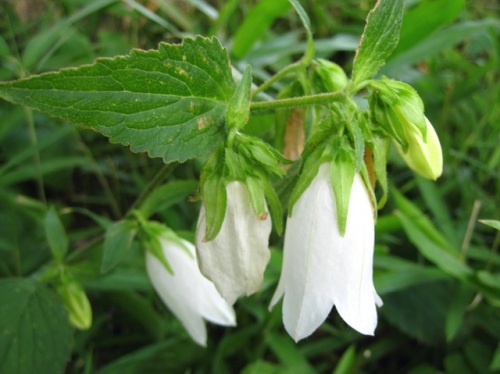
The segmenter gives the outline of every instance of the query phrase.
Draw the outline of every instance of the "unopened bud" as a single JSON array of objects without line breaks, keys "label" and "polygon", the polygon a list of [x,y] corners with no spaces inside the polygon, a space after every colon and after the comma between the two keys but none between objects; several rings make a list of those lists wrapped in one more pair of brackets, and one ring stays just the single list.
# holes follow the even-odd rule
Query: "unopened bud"
[{"label": "unopened bud", "polygon": [[346,86],[348,82],[348,78],[343,69],[338,65],[330,61],[323,59],[318,59],[314,70],[315,76],[320,82],[326,92],[333,92],[341,90]]},{"label": "unopened bud", "polygon": [[92,311],[90,303],[85,292],[79,283],[68,277],[64,277],[63,282],[56,287],[56,291],[61,299],[69,315],[69,319],[71,324],[78,329],[82,330],[86,330],[92,325]]},{"label": "unopened bud", "polygon": [[398,151],[411,169],[426,178],[435,180],[442,174],[442,153],[440,143],[434,128],[424,115],[423,103],[418,94],[412,87],[405,83],[387,79],[382,80],[369,82],[372,89],[370,100],[370,107],[372,115],[377,123],[392,139]]},{"label": "unopened bud", "polygon": [[408,146],[406,151],[395,141],[395,145],[398,152],[410,168],[425,178],[435,180],[442,174],[443,162],[441,146],[437,135],[431,123],[425,118],[427,127],[426,132],[426,138],[424,139],[419,131],[407,131]]}]

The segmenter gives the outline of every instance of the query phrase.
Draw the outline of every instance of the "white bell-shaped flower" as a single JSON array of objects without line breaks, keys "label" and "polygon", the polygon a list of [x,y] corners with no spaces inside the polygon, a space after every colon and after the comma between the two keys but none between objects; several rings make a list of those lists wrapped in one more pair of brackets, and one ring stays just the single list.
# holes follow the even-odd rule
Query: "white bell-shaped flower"
[{"label": "white bell-shaped flower", "polygon": [[210,281],[200,272],[196,258],[196,252],[194,246],[190,243],[180,238],[178,242],[165,237],[159,238],[164,255],[173,270],[173,274],[169,273],[163,264],[150,252],[146,250],[146,266],[148,275],[156,291],[164,303],[181,322],[193,340],[202,346],[206,346],[207,333],[204,319],[223,326],[236,326],[234,310],[220,295],[212,282]]},{"label": "white bell-shaped flower", "polygon": [[376,304],[381,306],[382,302],[375,291],[372,278],[372,268],[374,245],[374,220],[371,201],[363,181],[359,175],[355,176],[350,197],[345,236],[338,232],[336,205],[329,177],[329,164],[325,163],[320,166],[318,173],[294,205],[291,217],[288,217],[285,236],[283,268],[278,286],[271,302],[272,308],[284,294],[283,309],[283,320],[287,332],[297,341],[309,336],[325,321],[334,305],[340,315],[348,325],[362,334],[373,335],[377,322]]},{"label": "white bell-shaped flower", "polygon": [[270,252],[268,247],[269,237],[272,226],[270,215],[258,217],[253,210],[247,188],[244,184],[238,181],[233,181],[228,183],[226,187],[227,197],[225,216],[220,231],[214,239],[209,241],[205,241],[206,221],[205,207],[201,207],[196,236],[196,246],[201,270],[206,277],[213,281],[218,290],[227,302],[232,305],[240,296],[253,294],[259,290],[263,280],[263,275],[270,258]]}]

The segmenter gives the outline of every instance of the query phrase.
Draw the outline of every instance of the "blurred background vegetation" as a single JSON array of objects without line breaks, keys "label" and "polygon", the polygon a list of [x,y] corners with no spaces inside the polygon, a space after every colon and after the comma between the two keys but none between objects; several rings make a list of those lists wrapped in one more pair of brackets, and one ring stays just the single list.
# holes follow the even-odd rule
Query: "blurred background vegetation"
[{"label": "blurred background vegetation", "polygon": [[[199,178],[200,160],[165,167],[160,159],[150,159],[144,154],[134,154],[120,145],[111,144],[97,133],[0,101],[0,277],[34,276],[51,258],[43,222],[48,205],[58,208],[71,244],[67,261],[89,295],[95,315],[89,331],[75,331],[71,358],[66,373],[312,373],[486,373],[500,372],[500,233],[478,219],[500,219],[500,3],[495,0],[408,0],[400,43],[381,74],[411,83],[423,98],[428,116],[440,137],[444,154],[444,174],[435,184],[415,176],[395,155],[389,164],[390,198],[378,219],[374,276],[376,288],[386,304],[379,310],[379,325],[374,337],[362,336],[347,327],[334,311],[324,325],[313,335],[296,345],[283,331],[280,308],[267,309],[281,269],[281,238],[273,234],[271,241],[273,255],[262,292],[236,303],[238,326],[230,330],[210,325],[208,349],[198,348],[152,290],[144,270],[141,249],[134,246],[117,270],[103,274],[99,271],[105,223],[123,218],[159,171],[164,184]],[[128,53],[132,48],[153,49],[160,41],[175,42],[192,35],[216,35],[227,48],[236,69],[251,63],[257,84],[302,55],[305,45],[302,26],[286,0],[170,0],[3,0],[0,5],[0,81],[11,80],[34,74],[93,62],[95,58]],[[372,0],[313,0],[302,3],[311,18],[318,56],[332,60],[349,71],[366,15],[376,2]],[[165,199],[168,209],[158,209],[155,218],[190,237],[193,233],[199,206],[187,199],[197,191],[192,182]],[[272,112],[254,115],[245,130],[272,142],[281,131]],[[284,82],[272,86],[268,94],[275,95]]]}]

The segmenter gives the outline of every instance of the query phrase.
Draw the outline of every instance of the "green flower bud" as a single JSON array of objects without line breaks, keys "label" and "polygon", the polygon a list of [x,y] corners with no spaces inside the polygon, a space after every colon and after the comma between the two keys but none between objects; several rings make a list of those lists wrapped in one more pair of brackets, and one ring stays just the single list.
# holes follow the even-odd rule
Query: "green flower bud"
[{"label": "green flower bud", "polygon": [[329,92],[333,92],[341,90],[348,84],[348,77],[340,66],[330,61],[323,59],[319,59],[315,61],[317,64],[314,69],[314,77],[317,85],[319,85],[324,91]]},{"label": "green flower bud", "polygon": [[406,83],[385,79],[369,82],[372,90],[369,100],[372,115],[376,122],[392,139],[398,151],[409,167],[426,178],[435,180],[442,174],[442,153],[440,143],[435,130],[425,116],[423,103],[416,91]]},{"label": "green flower bud", "polygon": [[406,151],[396,142],[394,143],[398,152],[405,161],[408,166],[423,177],[428,179],[435,180],[442,174],[443,162],[441,146],[437,135],[431,123],[425,118],[427,127],[426,131],[427,135],[425,139],[417,132],[407,131],[407,137],[409,141]]},{"label": "green flower bud", "polygon": [[69,315],[69,319],[71,324],[78,329],[83,330],[87,330],[92,325],[92,311],[90,303],[81,285],[71,277],[66,275],[61,278],[61,283],[56,287],[56,291],[61,299]]}]

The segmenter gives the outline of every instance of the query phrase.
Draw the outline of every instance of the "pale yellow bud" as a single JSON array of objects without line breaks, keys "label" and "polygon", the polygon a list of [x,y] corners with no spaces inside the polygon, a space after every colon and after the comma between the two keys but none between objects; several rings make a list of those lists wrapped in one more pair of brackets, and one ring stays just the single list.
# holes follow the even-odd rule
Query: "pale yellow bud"
[{"label": "pale yellow bud", "polygon": [[423,177],[428,179],[435,180],[442,174],[443,164],[442,151],[439,139],[432,125],[426,117],[426,136],[425,140],[420,130],[413,126],[407,126],[403,127],[408,142],[408,146],[405,153],[403,148],[398,142],[394,141],[394,144],[398,152],[409,167]]}]

